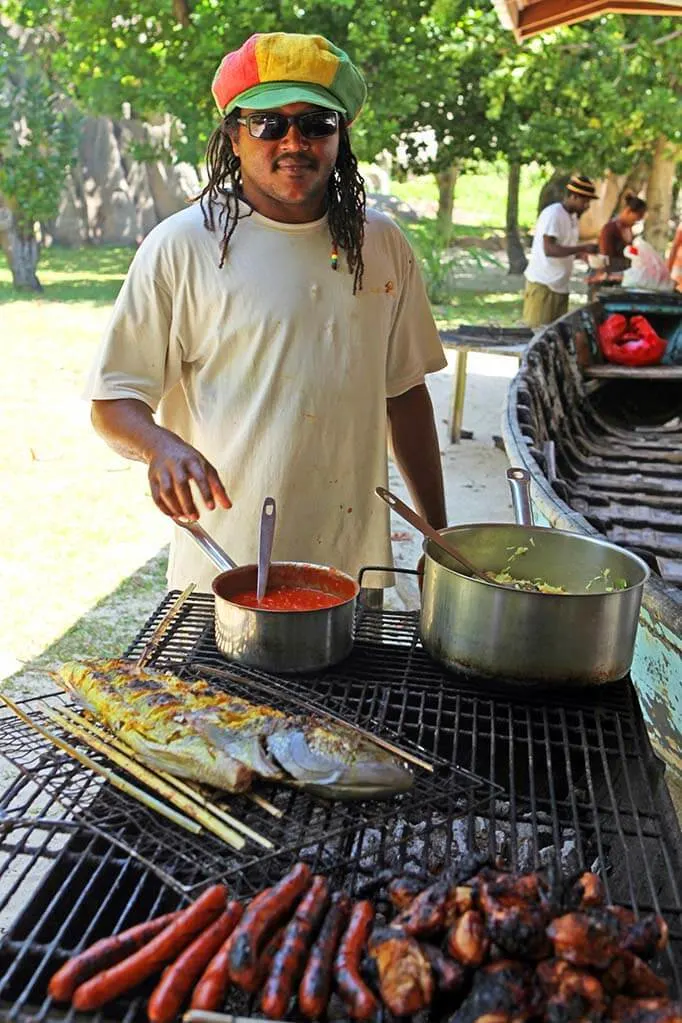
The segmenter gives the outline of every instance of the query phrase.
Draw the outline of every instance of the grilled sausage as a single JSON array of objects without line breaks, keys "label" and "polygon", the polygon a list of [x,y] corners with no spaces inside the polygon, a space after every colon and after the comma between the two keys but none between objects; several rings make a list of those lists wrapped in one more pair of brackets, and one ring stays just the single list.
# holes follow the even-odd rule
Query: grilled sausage
[{"label": "grilled sausage", "polygon": [[228,959],[230,947],[229,943],[231,934],[242,916],[243,908],[239,902],[231,901],[227,907],[226,914],[229,918],[229,925],[228,936],[210,961],[193,992],[190,1005],[191,1009],[199,1009],[211,1011],[217,1011],[223,1004],[230,982],[228,967]]},{"label": "grilled sausage", "polygon": [[291,996],[302,974],[309,947],[326,911],[329,897],[329,887],[325,878],[317,874],[313,879],[311,887],[299,905],[293,918],[285,930],[282,943],[275,956],[266,983],[261,1002],[261,1009],[266,1016],[273,1019],[279,1019],[284,1016]]},{"label": "grilled sausage", "polygon": [[299,987],[299,1007],[303,1015],[312,1020],[319,1018],[325,1011],[329,997],[335,953],[347,920],[350,906],[350,901],[344,893],[335,893],[317,939],[313,945],[305,971]]},{"label": "grilled sausage", "polygon": [[192,940],[197,934],[203,931],[225,911],[227,891],[224,885],[215,885],[208,889],[192,904],[184,910],[159,934],[139,950],[114,966],[99,973],[78,987],[74,993],[72,1003],[78,1011],[91,1011],[100,1007],[159,971],[163,965],[174,959]]},{"label": "grilled sausage", "polygon": [[78,986],[99,972],[119,962],[139,949],[158,934],[179,915],[180,911],[176,911],[137,925],[115,935],[98,941],[66,962],[52,977],[48,986],[48,994],[58,1002],[68,1002]]},{"label": "grilled sausage", "polygon": [[353,908],[347,928],[341,939],[334,963],[334,971],[339,991],[349,1014],[355,1020],[369,1020],[378,1008],[377,1000],[365,983],[360,972],[361,959],[374,918],[374,908],[369,901],[359,901]]},{"label": "grilled sausage", "polygon": [[258,961],[263,943],[271,932],[289,916],[298,900],[309,886],[312,874],[310,867],[303,863],[298,863],[283,879],[268,892],[267,896],[256,904],[256,899],[252,901],[234,932],[230,943],[229,970],[232,980],[245,990],[253,989],[257,974]]},{"label": "grilled sausage", "polygon": [[150,997],[147,1012],[150,1023],[172,1023],[196,982],[229,934],[234,925],[232,918],[226,911],[211,925],[196,937],[192,942],[166,970]]},{"label": "grilled sausage", "polygon": [[286,928],[281,927],[274,934],[267,943],[259,958],[255,976],[253,981],[250,987],[246,989],[251,994],[255,993],[262,985],[266,980],[269,975],[275,957],[281,946]]}]

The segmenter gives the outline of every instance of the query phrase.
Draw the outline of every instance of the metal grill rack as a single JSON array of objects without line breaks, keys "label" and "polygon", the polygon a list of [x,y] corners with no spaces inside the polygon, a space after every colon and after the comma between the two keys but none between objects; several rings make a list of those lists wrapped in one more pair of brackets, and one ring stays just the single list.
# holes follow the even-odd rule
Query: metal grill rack
[{"label": "metal grill rack", "polygon": [[[0,799],[0,911],[10,906],[14,920],[0,945],[0,1019],[23,1021],[64,1020],[72,1017],[46,1000],[46,980],[65,958],[102,936],[179,904],[217,870],[236,896],[246,896],[277,879],[300,856],[356,894],[381,871],[437,870],[452,854],[474,848],[502,855],[512,866],[533,867],[554,861],[567,870],[597,868],[603,876],[610,901],[663,913],[670,927],[671,943],[655,967],[670,978],[673,994],[682,995],[682,872],[680,834],[657,761],[650,751],[630,681],[586,690],[518,690],[471,682],[446,671],[430,659],[419,644],[416,615],[361,611],[355,651],[342,665],[316,676],[272,679],[277,705],[300,696],[422,752],[439,766],[426,796],[404,804],[328,805],[282,789],[263,790],[286,813],[279,822],[269,818],[282,843],[278,852],[240,860],[223,846],[207,855],[211,838],[202,841],[204,859],[189,870],[175,828],[173,854],[159,853],[158,818],[145,820],[109,787],[91,794],[92,779],[76,764],[58,767],[54,756],[27,741],[16,718],[0,718],[0,748],[25,771]],[[255,701],[264,698],[248,681],[265,682],[268,676],[227,664],[214,646],[211,597],[194,595],[160,646],[154,666],[194,674],[197,664],[224,669],[243,682],[229,682],[229,689]],[[143,1020],[144,992],[134,1000],[122,1000],[96,1019]],[[21,886],[43,869],[45,877],[27,906],[21,905]],[[128,652],[135,655],[167,607],[171,594]],[[246,822],[256,811],[239,803],[239,814]],[[94,809],[84,828],[81,820],[86,804]],[[159,868],[172,877],[175,887],[159,878]],[[264,814],[259,810],[257,828],[264,834]],[[249,1008],[237,997],[232,1009]]]}]

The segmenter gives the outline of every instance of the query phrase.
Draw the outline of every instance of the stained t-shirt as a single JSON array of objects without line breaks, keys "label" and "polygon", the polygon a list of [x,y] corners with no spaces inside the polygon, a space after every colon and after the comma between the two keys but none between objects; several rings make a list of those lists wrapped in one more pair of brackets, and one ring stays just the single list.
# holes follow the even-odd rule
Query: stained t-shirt
[{"label": "stained t-shirt", "polygon": [[[374,493],[374,487],[387,484],[387,397],[401,395],[447,364],[415,258],[402,233],[388,217],[372,210],[367,212],[364,287],[354,295],[343,251],[339,253],[338,270],[332,270],[330,237],[326,217],[309,224],[281,224],[243,208],[223,268],[219,270],[221,234],[205,229],[201,207],[195,205],[166,219],[149,234],[136,254],[114,308],[90,378],[88,397],[95,399],[136,398],[158,413],[158,421],[197,448],[216,468],[234,505],[230,511],[200,509],[201,523],[239,565],[256,561],[260,510],[266,495],[277,501],[277,522],[273,558],[329,564],[355,575],[362,564],[392,564],[388,508]],[[217,570],[184,531],[175,526],[168,572],[171,589],[192,582],[207,591]],[[368,576],[365,585],[381,584]]]}]

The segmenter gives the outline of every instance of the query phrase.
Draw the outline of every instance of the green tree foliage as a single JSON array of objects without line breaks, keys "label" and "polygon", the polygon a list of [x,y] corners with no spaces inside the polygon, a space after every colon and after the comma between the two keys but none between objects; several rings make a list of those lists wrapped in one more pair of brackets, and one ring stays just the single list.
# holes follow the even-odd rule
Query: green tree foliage
[{"label": "green tree foliage", "polygon": [[57,214],[64,175],[73,157],[76,143],[76,128],[74,120],[63,108],[63,100],[31,58],[21,54],[15,40],[0,29],[0,172],[0,193],[13,213],[15,230],[22,237],[32,237],[35,222],[50,222]]}]

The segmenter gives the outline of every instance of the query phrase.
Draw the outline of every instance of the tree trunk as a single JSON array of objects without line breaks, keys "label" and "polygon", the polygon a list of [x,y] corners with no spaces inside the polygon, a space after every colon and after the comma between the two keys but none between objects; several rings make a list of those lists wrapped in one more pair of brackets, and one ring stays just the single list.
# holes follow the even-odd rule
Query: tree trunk
[{"label": "tree trunk", "polygon": [[177,23],[186,28],[190,26],[190,15],[189,6],[186,0],[172,0],[173,13]]},{"label": "tree trunk", "polygon": [[13,286],[17,289],[25,290],[42,291],[43,289],[36,275],[36,268],[38,263],[40,251],[40,245],[34,236],[23,237],[18,233],[14,224],[8,230],[1,233],[2,247],[5,252],[13,276]]},{"label": "tree trunk", "polygon": [[446,237],[451,233],[454,203],[454,192],[458,174],[458,166],[454,163],[450,168],[435,175],[438,187],[439,197],[437,220]]},{"label": "tree trunk", "polygon": [[506,243],[509,269],[508,274],[522,274],[526,268],[528,262],[524,250],[519,231],[518,221],[519,193],[521,170],[521,163],[519,159],[515,158],[509,160],[508,169],[508,180],[506,214]]},{"label": "tree trunk", "polygon": [[669,224],[672,207],[672,190],[675,177],[676,163],[679,154],[666,138],[660,137],[655,148],[647,186],[648,213],[644,222],[645,228],[644,237],[660,254],[664,254],[669,240]]}]

